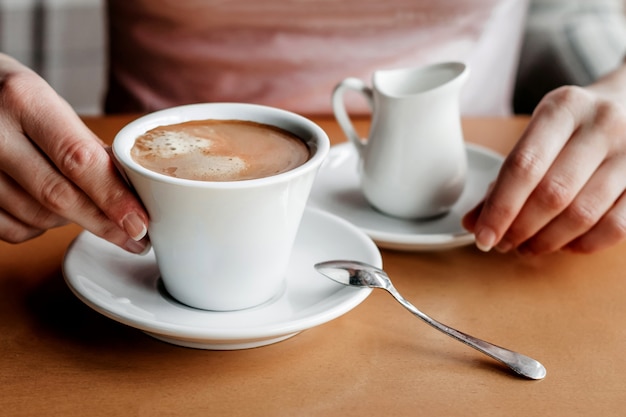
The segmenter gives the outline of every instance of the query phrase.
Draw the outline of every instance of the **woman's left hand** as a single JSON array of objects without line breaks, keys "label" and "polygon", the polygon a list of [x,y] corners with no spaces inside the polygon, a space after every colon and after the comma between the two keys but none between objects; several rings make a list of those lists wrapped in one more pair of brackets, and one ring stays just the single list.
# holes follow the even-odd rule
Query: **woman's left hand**
[{"label": "woman's left hand", "polygon": [[468,213],[463,220],[464,226],[476,235],[476,246],[485,251],[495,248],[503,252],[516,250],[524,254],[538,254],[564,250],[589,253],[614,245],[626,238],[626,101],[626,67],[620,69],[587,88],[570,86],[562,87],[547,94],[537,107],[525,131],[505,161],[499,174],[482,203]]}]

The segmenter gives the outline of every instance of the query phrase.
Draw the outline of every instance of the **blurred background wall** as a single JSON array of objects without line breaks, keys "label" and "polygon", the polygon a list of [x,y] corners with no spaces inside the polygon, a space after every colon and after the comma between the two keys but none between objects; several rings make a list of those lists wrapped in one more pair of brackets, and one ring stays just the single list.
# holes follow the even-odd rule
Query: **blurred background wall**
[{"label": "blurred background wall", "polygon": [[[106,75],[104,6],[105,0],[0,0],[0,51],[13,56],[39,73],[81,114],[101,114]],[[626,55],[626,20],[624,16],[624,0],[532,0],[523,50],[522,49],[514,103],[516,112],[530,113],[538,101],[547,91],[564,84],[585,85],[619,65]]]},{"label": "blurred background wall", "polygon": [[11,55],[39,73],[81,114],[96,114],[101,113],[106,71],[105,50],[104,0],[0,0],[0,51]]},{"label": "blurred background wall", "polygon": [[626,0],[532,0],[528,15],[525,39],[521,53],[514,100],[514,108],[517,113],[530,113],[539,100],[548,92],[557,87],[565,84],[586,85],[616,68],[623,62],[626,55],[626,22],[624,5]]}]

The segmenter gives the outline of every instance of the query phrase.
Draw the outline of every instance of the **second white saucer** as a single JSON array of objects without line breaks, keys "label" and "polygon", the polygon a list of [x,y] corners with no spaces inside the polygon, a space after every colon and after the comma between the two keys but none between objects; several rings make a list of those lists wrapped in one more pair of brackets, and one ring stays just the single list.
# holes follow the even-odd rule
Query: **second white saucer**
[{"label": "second white saucer", "polygon": [[462,216],[481,201],[489,185],[497,176],[503,161],[502,156],[481,146],[466,143],[468,159],[468,176],[465,188],[459,200],[447,215],[431,220],[421,221],[400,219],[385,215],[371,207],[360,191],[358,172],[358,157],[354,148],[350,143],[342,143],[332,148],[315,181],[309,203],[340,216],[354,224],[371,237],[380,247],[389,249],[423,251],[448,249],[473,243],[475,237],[461,226]]}]

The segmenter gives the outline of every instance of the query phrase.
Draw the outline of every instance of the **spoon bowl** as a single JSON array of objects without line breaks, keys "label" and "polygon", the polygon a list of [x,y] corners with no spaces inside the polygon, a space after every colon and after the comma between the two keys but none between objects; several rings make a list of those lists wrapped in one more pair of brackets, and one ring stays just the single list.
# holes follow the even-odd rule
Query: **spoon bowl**
[{"label": "spoon bowl", "polygon": [[401,304],[412,313],[436,329],[495,359],[504,364],[521,376],[534,380],[543,379],[546,375],[546,369],[541,363],[529,357],[502,347],[498,346],[456,330],[433,319],[418,309],[408,301],[396,290],[387,274],[383,270],[362,262],[343,260],[336,260],[319,263],[315,265],[316,270],[327,277],[343,285],[364,288],[377,288],[386,290]]}]

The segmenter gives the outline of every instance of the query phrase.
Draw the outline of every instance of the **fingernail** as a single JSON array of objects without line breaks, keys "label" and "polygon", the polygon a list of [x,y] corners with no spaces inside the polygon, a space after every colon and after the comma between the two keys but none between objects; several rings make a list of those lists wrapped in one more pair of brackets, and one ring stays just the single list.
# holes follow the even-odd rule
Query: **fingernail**
[{"label": "fingernail", "polygon": [[127,234],[135,241],[139,241],[145,237],[147,233],[147,228],[144,222],[138,214],[134,212],[127,215],[122,221],[123,227]]},{"label": "fingernail", "polygon": [[500,241],[496,247],[496,249],[497,251],[503,253],[509,252],[513,247],[512,243],[506,240],[502,240],[501,243]]},{"label": "fingernail", "polygon": [[132,239],[128,239],[125,245],[125,249],[131,252],[136,254],[143,255],[147,254],[151,250],[151,246],[150,242],[146,239],[147,240],[136,241]]},{"label": "fingernail", "polygon": [[495,243],[496,237],[495,232],[489,228],[482,228],[476,235],[476,245],[478,249],[484,252],[489,252],[493,247]]}]

